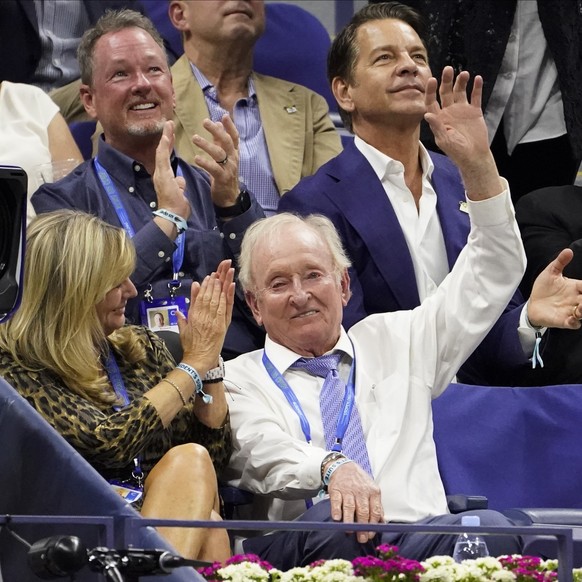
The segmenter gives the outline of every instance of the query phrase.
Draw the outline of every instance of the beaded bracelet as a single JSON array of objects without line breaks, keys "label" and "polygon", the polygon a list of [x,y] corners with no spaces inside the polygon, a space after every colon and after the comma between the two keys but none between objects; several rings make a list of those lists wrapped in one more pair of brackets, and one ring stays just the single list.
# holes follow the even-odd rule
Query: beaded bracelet
[{"label": "beaded bracelet", "polygon": [[188,374],[194,383],[195,387],[195,391],[197,395],[201,397],[204,403],[208,404],[212,403],[213,399],[211,395],[206,394],[203,389],[203,385],[202,380],[196,369],[183,362],[182,362],[176,367]]},{"label": "beaded bracelet", "polygon": [[176,390],[180,397],[184,406],[188,403],[187,402],[184,396],[184,395],[180,389],[177,384],[176,384],[172,381],[166,378],[165,378],[161,380],[163,381],[161,382],[165,382],[169,384]]},{"label": "beaded bracelet", "polygon": [[337,460],[332,463],[326,470],[323,479],[323,483],[324,489],[326,492],[331,478],[334,472],[341,466],[347,463],[354,462],[350,459],[345,457]]},{"label": "beaded bracelet", "polygon": [[187,221],[182,217],[164,208],[160,208],[152,213],[153,215],[161,217],[175,224],[177,228],[178,235],[182,233],[187,230]]}]

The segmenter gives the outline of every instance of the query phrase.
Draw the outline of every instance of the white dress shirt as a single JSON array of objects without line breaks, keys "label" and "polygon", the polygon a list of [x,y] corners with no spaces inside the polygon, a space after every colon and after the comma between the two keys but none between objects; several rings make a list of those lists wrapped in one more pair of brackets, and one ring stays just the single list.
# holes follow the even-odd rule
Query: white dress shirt
[{"label": "white dress shirt", "polygon": [[413,263],[419,296],[421,302],[434,292],[449,272],[449,267],[444,238],[437,210],[437,195],[432,185],[431,180],[434,165],[425,147],[420,143],[420,161],[422,169],[422,191],[417,210],[414,198],[404,180],[404,164],[384,154],[355,135],[354,144],[367,160],[378,177],[394,210],[404,235]]},{"label": "white dress shirt", "polygon": [[[445,493],[439,474],[432,432],[431,400],[445,389],[460,365],[480,342],[500,315],[522,277],[525,266],[525,257],[511,202],[507,191],[493,199],[468,203],[473,225],[471,235],[454,268],[435,292],[414,310],[372,315],[352,327],[347,334],[343,329],[335,348],[356,356],[356,398],[374,477],[381,489],[386,520],[412,522],[427,516],[447,513]],[[306,509],[305,499],[316,497],[321,485],[320,466],[326,452],[319,406],[319,394],[323,381],[303,371],[287,369],[300,356],[267,338],[265,352],[295,393],[311,426],[312,444],[307,444],[297,416],[262,364],[263,349],[246,354],[226,363],[226,382],[235,450],[227,474],[231,484],[257,493],[253,516],[257,518],[294,519]],[[345,376],[347,371],[345,366],[339,372]]]}]

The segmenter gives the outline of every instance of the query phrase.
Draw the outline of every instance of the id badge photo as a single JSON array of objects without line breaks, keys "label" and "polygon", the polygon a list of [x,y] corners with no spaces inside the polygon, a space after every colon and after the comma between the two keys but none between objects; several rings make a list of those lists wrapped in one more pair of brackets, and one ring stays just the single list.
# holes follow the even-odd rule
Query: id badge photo
[{"label": "id badge photo", "polygon": [[149,301],[141,301],[140,308],[141,323],[153,331],[165,330],[170,331],[179,332],[177,310],[181,311],[185,316],[188,311],[185,296],[176,296],[172,298],[168,297],[167,298],[153,299]]}]

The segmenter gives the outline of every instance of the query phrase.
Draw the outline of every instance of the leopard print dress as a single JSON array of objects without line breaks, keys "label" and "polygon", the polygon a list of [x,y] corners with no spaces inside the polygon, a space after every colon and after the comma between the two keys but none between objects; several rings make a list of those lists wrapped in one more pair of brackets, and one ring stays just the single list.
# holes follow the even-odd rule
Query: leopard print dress
[{"label": "leopard print dress", "polygon": [[189,402],[176,416],[168,427],[164,428],[155,408],[143,394],[160,382],[165,375],[175,368],[175,364],[163,341],[154,333],[143,327],[130,326],[146,348],[146,360],[136,365],[124,361],[120,354],[115,354],[130,402],[126,407],[116,410],[110,405],[98,404],[73,393],[59,378],[48,372],[30,372],[17,365],[9,354],[0,349],[0,375],[22,395],[90,464],[107,479],[117,479],[124,480],[130,477],[133,467],[133,459],[139,456],[144,477],[171,447],[192,442],[202,444],[209,452],[218,476],[225,467],[232,451],[230,422],[228,417],[223,427],[215,429],[207,427],[198,420],[193,411],[193,402]]}]

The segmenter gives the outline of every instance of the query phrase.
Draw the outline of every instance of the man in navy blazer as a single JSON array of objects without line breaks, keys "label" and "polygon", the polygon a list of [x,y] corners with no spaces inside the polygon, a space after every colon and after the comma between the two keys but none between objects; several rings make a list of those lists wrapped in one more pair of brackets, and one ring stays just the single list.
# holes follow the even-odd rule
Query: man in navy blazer
[{"label": "man in navy blazer", "polygon": [[[420,126],[425,113],[424,92],[426,83],[431,76],[420,17],[414,9],[394,2],[366,6],[357,13],[334,41],[328,59],[328,76],[345,125],[356,135],[354,141],[313,176],[303,180],[280,200],[279,211],[293,211],[303,214],[318,213],[328,216],[339,231],[353,265],[351,271],[352,297],[344,312],[344,326],[350,327],[368,314],[416,307],[433,292],[452,267],[467,241],[470,222],[465,210],[465,192],[458,170],[445,156],[427,151],[419,142]],[[519,384],[519,373],[526,370],[535,344],[535,331],[528,320],[519,291],[484,341],[458,373],[459,381],[481,384]],[[478,308],[477,304],[457,306],[461,310]]]}]

